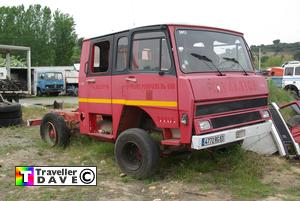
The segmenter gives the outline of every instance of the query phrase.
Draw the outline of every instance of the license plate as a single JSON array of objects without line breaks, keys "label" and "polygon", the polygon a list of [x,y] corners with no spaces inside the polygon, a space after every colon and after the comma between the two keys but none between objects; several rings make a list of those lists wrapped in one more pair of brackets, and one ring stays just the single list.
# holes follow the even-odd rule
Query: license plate
[{"label": "license plate", "polygon": [[217,135],[217,136],[202,138],[202,146],[206,146],[216,144],[221,143],[225,141],[225,135]]},{"label": "license plate", "polygon": [[241,138],[245,137],[246,133],[245,135],[245,130],[238,130],[240,131],[236,131],[236,138]]}]

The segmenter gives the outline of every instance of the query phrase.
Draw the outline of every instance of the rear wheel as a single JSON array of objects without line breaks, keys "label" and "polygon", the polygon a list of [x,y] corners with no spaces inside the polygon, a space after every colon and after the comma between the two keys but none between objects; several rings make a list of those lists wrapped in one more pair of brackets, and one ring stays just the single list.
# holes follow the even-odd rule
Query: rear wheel
[{"label": "rear wheel", "polygon": [[67,126],[63,117],[55,113],[49,113],[44,116],[40,128],[40,134],[42,139],[52,147],[56,146],[65,147],[69,144],[70,132]]},{"label": "rear wheel", "polygon": [[125,131],[121,133],[116,142],[115,147],[115,156],[118,163],[122,171],[129,175],[139,178],[145,178],[150,176],[154,174],[159,162],[159,148],[156,143],[146,131],[138,128],[132,128]]}]

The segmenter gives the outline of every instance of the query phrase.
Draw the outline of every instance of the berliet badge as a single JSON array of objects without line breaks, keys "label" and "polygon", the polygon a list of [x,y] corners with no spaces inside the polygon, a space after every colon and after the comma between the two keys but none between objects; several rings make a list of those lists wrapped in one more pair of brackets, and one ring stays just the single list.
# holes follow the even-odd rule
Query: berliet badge
[{"label": "berliet badge", "polygon": [[221,89],[219,85],[216,86],[218,87],[216,87],[218,92],[220,92]]}]

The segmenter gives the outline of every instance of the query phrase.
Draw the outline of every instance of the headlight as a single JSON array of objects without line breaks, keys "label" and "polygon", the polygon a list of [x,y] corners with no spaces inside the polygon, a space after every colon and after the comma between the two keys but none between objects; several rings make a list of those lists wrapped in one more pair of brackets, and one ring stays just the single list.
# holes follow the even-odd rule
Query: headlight
[{"label": "headlight", "polygon": [[201,121],[199,122],[199,126],[202,131],[205,130],[211,129],[211,126],[209,121],[205,120],[206,121]]},{"label": "headlight", "polygon": [[262,111],[261,112],[262,118],[269,118],[270,116],[269,112],[266,110]]}]

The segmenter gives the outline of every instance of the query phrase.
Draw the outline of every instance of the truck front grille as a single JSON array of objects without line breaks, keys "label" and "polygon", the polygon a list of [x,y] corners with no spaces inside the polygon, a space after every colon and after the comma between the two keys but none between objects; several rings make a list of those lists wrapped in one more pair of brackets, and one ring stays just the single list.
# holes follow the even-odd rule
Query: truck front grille
[{"label": "truck front grille", "polygon": [[61,84],[57,85],[46,85],[46,88],[53,89],[55,89],[60,88],[58,89],[63,88],[63,85],[59,85]]},{"label": "truck front grille", "polygon": [[254,112],[252,112],[240,114],[228,116],[213,118],[211,120],[212,125],[214,129],[224,127],[240,124],[246,123],[249,122],[249,123],[255,121],[260,120],[261,118],[260,112],[256,111]]},{"label": "truck front grille", "polygon": [[198,105],[196,108],[195,116],[196,115],[197,116],[214,114],[228,112],[239,110],[255,108],[265,106],[267,106],[268,102],[267,98],[256,98],[258,99],[253,99],[243,100],[221,103],[210,104],[202,105]]}]

